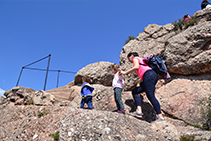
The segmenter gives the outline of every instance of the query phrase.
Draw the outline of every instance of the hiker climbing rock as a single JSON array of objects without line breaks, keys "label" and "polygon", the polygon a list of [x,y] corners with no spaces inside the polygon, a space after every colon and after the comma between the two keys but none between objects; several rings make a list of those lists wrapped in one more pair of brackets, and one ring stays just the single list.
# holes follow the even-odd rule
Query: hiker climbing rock
[{"label": "hiker climbing rock", "polygon": [[[136,104],[137,108],[135,112],[131,113],[132,115],[140,117],[143,116],[141,105],[141,99],[139,95],[138,94],[142,92],[146,92],[147,97],[150,101],[154,108],[156,112],[157,116],[156,120],[152,122],[166,121],[165,120],[162,115],[160,105],[158,101],[155,96],[155,86],[158,80],[158,76],[156,72],[145,63],[142,58],[139,57],[138,53],[134,52],[132,52],[128,54],[127,57],[130,63],[133,63],[133,67],[130,69],[126,71],[119,70],[121,75],[122,74],[125,75],[136,71],[136,72],[142,81],[140,84],[141,85],[137,87],[132,90],[132,94]],[[146,64],[144,65],[139,65],[141,64]]]}]

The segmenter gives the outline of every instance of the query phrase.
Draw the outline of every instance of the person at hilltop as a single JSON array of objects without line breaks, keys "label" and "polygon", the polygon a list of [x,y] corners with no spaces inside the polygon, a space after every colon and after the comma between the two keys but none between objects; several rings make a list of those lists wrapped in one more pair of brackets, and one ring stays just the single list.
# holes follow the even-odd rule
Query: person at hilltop
[{"label": "person at hilltop", "polygon": [[118,111],[118,113],[125,114],[125,111],[123,102],[121,98],[122,88],[123,90],[124,84],[124,80],[123,76],[119,74],[118,70],[120,67],[119,65],[115,63],[116,64],[113,64],[111,68],[113,73],[115,74],[112,82],[112,86],[114,91],[114,96]]},{"label": "person at hilltop", "polygon": [[209,0],[203,0],[201,4],[201,9],[205,9],[206,8],[211,7],[211,4],[207,1]]},{"label": "person at hilltop", "polygon": [[89,109],[92,109],[90,110],[94,109],[92,101],[92,95],[93,97],[92,91],[95,89],[87,82],[90,82],[90,78],[87,76],[83,76],[82,79],[83,84],[82,85],[81,92],[81,96],[82,98],[80,108],[84,109],[84,104],[87,103]]},{"label": "person at hilltop", "polygon": [[[119,69],[120,73],[121,74],[125,75],[136,71],[136,72],[142,81],[139,86],[135,87],[132,91],[132,94],[135,101],[137,107],[135,112],[129,113],[132,114],[134,116],[138,117],[142,117],[143,115],[141,105],[141,99],[139,95],[139,93],[146,92],[147,97],[153,106],[155,111],[156,111],[157,116],[156,120],[151,123],[162,121],[166,121],[165,120],[162,115],[160,105],[158,101],[155,96],[155,86],[158,80],[158,76],[156,72],[146,64],[143,60],[143,58],[140,58],[137,52],[130,52],[127,56],[128,59],[130,63],[133,63],[133,67],[126,71],[121,71],[123,70]],[[140,63],[143,64],[145,65],[140,65]]]},{"label": "person at hilltop", "polygon": [[185,14],[187,15],[184,15],[183,19],[182,22],[183,20],[183,25],[185,25],[185,23],[192,19],[189,15],[190,14]]}]

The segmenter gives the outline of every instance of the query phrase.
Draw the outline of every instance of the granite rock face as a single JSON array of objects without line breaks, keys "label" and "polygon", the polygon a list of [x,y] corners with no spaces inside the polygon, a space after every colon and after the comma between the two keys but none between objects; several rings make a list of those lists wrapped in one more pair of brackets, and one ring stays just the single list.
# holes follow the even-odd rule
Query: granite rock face
[{"label": "granite rock face", "polygon": [[203,74],[207,73],[211,73],[211,22],[204,22],[192,27],[191,27],[171,38],[166,42],[166,48],[164,52],[166,63],[170,73],[185,75]]},{"label": "granite rock face", "polygon": [[194,17],[196,17],[196,19],[199,19],[199,23],[207,21],[211,21],[211,8],[209,7],[210,8],[206,8],[202,10],[200,10],[193,14]]},{"label": "granite rock face", "polygon": [[158,98],[161,104],[162,110],[169,115],[171,115],[176,118],[181,119],[186,122],[192,124],[202,124],[202,119],[201,121],[202,115],[202,110],[201,112],[202,105],[201,103],[205,101],[211,93],[211,75],[203,75],[201,76],[197,76],[193,77],[189,76],[182,76],[184,77],[179,76],[175,79],[174,79],[169,83],[163,86],[156,91],[156,95]]},{"label": "granite rock face", "polygon": [[30,105],[32,104],[41,106],[52,105],[50,106],[54,105],[55,100],[55,96],[48,93],[44,91],[37,91],[30,88],[20,87],[15,87],[10,90],[8,90],[4,93],[5,99],[4,101],[7,101],[14,102],[15,105]]},{"label": "granite rock face", "polygon": [[[166,25],[162,26],[156,25],[150,25],[146,27],[143,33],[140,33],[136,39],[131,41],[123,47],[121,52],[120,59],[121,68],[124,70],[127,70],[132,67],[127,58],[127,54],[131,52],[137,52],[141,58],[147,55],[153,53],[153,54],[162,56],[164,60],[168,70],[170,74],[191,75],[202,74],[206,74],[211,73],[211,21],[205,21],[200,23],[185,30],[179,31],[174,31],[171,25]],[[125,78],[125,90],[132,90],[138,81],[140,81],[135,72],[134,74],[128,74]]]},{"label": "granite rock face", "polygon": [[91,79],[91,83],[94,84],[101,84],[107,86],[111,86],[113,77],[113,72],[112,74],[111,65],[114,63],[106,62],[98,62],[96,63],[90,64],[86,66],[80,70],[79,70],[75,76],[75,84],[82,84],[82,78],[83,76],[87,76]]},{"label": "granite rock face", "polygon": [[[52,134],[59,133],[59,140],[64,141],[94,140],[117,140],[128,141],[141,140],[145,141],[154,140],[163,141],[172,140],[179,141],[179,136],[190,133],[195,135],[197,139],[198,138],[202,138],[207,141],[211,135],[209,131],[205,131],[189,126],[183,127],[182,130],[178,130],[174,124],[174,121],[166,118],[166,122],[153,123],[153,124],[147,122],[130,116],[107,111],[89,110],[77,109],[68,107],[42,106],[36,106],[30,105],[26,106],[15,106],[11,103],[4,105],[0,105],[1,115],[0,113],[0,118],[5,120],[0,120],[0,140],[30,140],[41,141],[39,140],[54,141]],[[44,111],[48,114],[42,115],[40,118],[38,111]],[[181,127],[184,123],[180,123]],[[177,126],[178,128],[178,121]]]}]

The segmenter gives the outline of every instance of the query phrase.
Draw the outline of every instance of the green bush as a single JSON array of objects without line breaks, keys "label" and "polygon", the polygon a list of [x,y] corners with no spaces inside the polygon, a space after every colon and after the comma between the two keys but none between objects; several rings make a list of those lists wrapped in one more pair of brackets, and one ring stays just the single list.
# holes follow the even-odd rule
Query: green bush
[{"label": "green bush", "polygon": [[180,30],[178,29],[182,30],[183,29],[182,20],[183,19],[178,18],[178,22],[176,19],[174,22],[171,23],[174,25],[174,29],[176,30]]},{"label": "green bush", "polygon": [[133,36],[129,36],[127,40],[126,39],[125,44],[127,44],[130,40],[134,40],[136,38]]},{"label": "green bush", "polygon": [[202,128],[206,130],[211,130],[211,94],[209,94],[209,95],[205,100],[201,101],[201,107],[202,117],[201,116],[202,123],[203,128],[202,126]]},{"label": "green bush", "polygon": [[197,25],[198,23],[198,19],[196,19],[196,18],[192,16],[191,18],[193,19],[189,19],[189,20],[185,22],[184,23],[182,19],[178,18],[178,22],[176,19],[174,22],[171,23],[174,25],[174,29],[177,30],[181,30],[186,29],[191,26]]},{"label": "green bush", "polygon": [[193,18],[184,23],[184,27],[182,28],[186,29],[190,26],[193,26],[198,24],[198,20],[194,17],[193,16],[190,18]]},{"label": "green bush", "polygon": [[33,105],[34,103],[35,102],[31,99],[27,101],[27,105]]},{"label": "green bush", "polygon": [[54,141],[58,141],[59,139],[59,132],[57,132],[53,134],[48,135],[54,138]]},{"label": "green bush", "polygon": [[197,128],[201,128],[202,127],[198,124],[193,124],[192,126]]},{"label": "green bush", "polygon": [[44,109],[46,108],[43,109],[38,111],[37,114],[39,118],[48,114],[47,110]]},{"label": "green bush", "polygon": [[194,141],[195,140],[195,136],[193,135],[183,135],[180,137],[180,141]]}]

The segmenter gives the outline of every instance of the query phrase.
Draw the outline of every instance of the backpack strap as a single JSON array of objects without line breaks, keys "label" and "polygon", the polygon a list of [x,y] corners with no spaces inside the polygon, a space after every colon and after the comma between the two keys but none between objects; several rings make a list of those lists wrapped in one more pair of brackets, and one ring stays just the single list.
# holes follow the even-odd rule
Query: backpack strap
[{"label": "backpack strap", "polygon": [[148,65],[140,63],[139,64],[140,65],[145,66],[149,66]]}]

